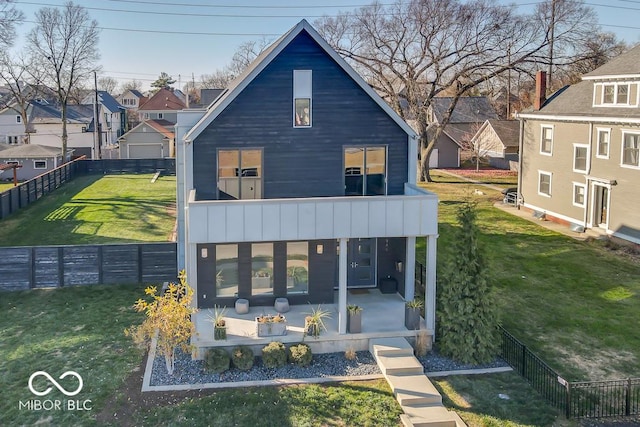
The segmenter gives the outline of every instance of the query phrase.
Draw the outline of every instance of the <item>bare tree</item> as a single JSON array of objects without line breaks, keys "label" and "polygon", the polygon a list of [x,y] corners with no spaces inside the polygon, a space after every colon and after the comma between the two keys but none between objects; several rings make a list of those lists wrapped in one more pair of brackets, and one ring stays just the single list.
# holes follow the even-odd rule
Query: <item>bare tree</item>
[{"label": "bare tree", "polygon": [[235,77],[227,68],[222,68],[224,69],[219,69],[210,74],[201,75],[200,80],[200,87],[204,89],[219,89],[226,88],[228,85]]},{"label": "bare tree", "polygon": [[271,43],[272,42],[268,39],[264,37],[258,40],[248,41],[241,44],[236,50],[232,58],[231,62],[227,67],[228,72],[235,77],[239,76]]},{"label": "bare tree", "polygon": [[87,11],[80,6],[68,1],[62,9],[45,7],[37,11],[35,17],[36,26],[29,34],[28,38],[29,46],[35,62],[39,64],[43,72],[42,81],[54,89],[61,107],[62,135],[62,153],[65,160],[67,155],[67,109],[73,89],[81,85],[82,81],[90,75],[99,56],[97,49],[98,39],[97,21],[91,19]]},{"label": "bare tree", "polygon": [[142,82],[139,80],[133,79],[133,80],[123,83],[121,87],[121,93],[123,93],[129,90],[135,90],[140,91],[142,88]]},{"label": "bare tree", "polygon": [[113,95],[118,87],[118,82],[115,78],[107,76],[98,79],[98,88],[99,90],[103,90]]},{"label": "bare tree", "polygon": [[0,0],[0,47],[4,48],[12,46],[16,35],[15,27],[24,21],[24,13],[14,7],[13,0]]},{"label": "bare tree", "polygon": [[[357,69],[372,86],[403,118],[411,121],[420,139],[421,179],[430,181],[429,170],[429,159],[436,141],[447,124],[459,98],[466,95],[481,84],[526,61],[548,44],[544,28],[536,27],[528,17],[516,15],[514,7],[498,6],[487,0],[472,0],[464,3],[458,0],[411,0],[397,2],[387,7],[378,3],[361,8],[351,13],[344,13],[335,18],[325,17],[317,21],[317,27],[330,44]],[[430,123],[427,114],[431,99],[446,92],[452,98],[449,107],[432,132],[427,133]]]}]

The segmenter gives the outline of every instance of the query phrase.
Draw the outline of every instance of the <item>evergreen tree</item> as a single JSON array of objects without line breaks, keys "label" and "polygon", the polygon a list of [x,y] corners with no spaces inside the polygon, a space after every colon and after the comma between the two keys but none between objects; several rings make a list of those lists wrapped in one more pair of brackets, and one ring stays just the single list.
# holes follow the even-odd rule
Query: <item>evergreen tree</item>
[{"label": "evergreen tree", "polygon": [[153,82],[149,85],[153,88],[151,92],[155,93],[159,90],[164,88],[172,90],[171,85],[177,81],[165,72],[161,72],[158,78]]},{"label": "evergreen tree", "polygon": [[486,264],[478,241],[477,208],[475,203],[467,201],[458,209],[456,216],[460,226],[455,230],[449,259],[445,266],[438,288],[438,338],[439,348],[442,354],[464,363],[480,364],[493,360],[497,354],[498,345],[497,324],[491,287],[487,277]]}]

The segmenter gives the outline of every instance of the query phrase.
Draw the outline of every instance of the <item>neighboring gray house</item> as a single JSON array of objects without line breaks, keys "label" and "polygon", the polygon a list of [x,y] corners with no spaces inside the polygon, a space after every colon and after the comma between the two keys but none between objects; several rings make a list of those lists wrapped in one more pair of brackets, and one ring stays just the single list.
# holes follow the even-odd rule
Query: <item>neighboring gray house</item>
[{"label": "neighboring gray house", "polygon": [[[240,297],[254,306],[273,307],[276,298],[287,298],[291,305],[336,304],[338,325],[332,334],[346,334],[348,291],[377,295],[389,289],[396,299],[413,300],[415,293],[416,238],[426,240],[426,311],[426,334],[431,337],[435,329],[435,289],[437,222],[437,196],[416,186],[417,135],[307,21],[302,21],[271,45],[205,110],[185,110],[178,113],[177,136],[178,222],[178,265],[186,269],[198,308],[207,309],[216,305],[233,306]],[[197,340],[197,347],[208,347],[214,342],[210,322]],[[369,345],[366,336],[349,343],[363,349]]]},{"label": "neighboring gray house", "polygon": [[487,120],[470,140],[476,153],[483,157],[487,157],[490,166],[497,168],[517,171],[519,142],[519,121],[515,120]]},{"label": "neighboring gray house", "polygon": [[[22,144],[4,149],[0,149],[0,163],[8,164],[12,164],[16,163],[22,165],[17,170],[17,179],[20,181],[25,181],[47,172],[59,166],[64,163],[60,149],[55,147],[43,146],[35,144]],[[5,176],[0,175],[0,179],[13,179],[13,175],[11,172],[11,176]],[[70,150],[66,160],[69,160],[72,150]]]},{"label": "neighboring gray house", "polygon": [[152,119],[166,120],[175,124],[177,120],[177,112],[187,107],[184,101],[170,90],[165,88],[162,88],[142,105],[138,108],[138,113],[141,121]]},{"label": "neighboring gray house", "polygon": [[636,46],[593,71],[582,76],[582,81],[561,90],[545,101],[544,72],[537,75],[537,87],[533,110],[518,114],[523,125],[519,183],[520,206],[545,214],[547,218],[578,227],[590,228],[640,244],[640,108],[640,46]]},{"label": "neighboring gray house", "polygon": [[118,139],[119,145],[119,158],[124,159],[156,158],[175,157],[175,153],[174,134],[173,129],[176,124],[163,120],[158,120],[148,119],[138,125]]},{"label": "neighboring gray house", "polygon": [[[470,145],[471,138],[486,120],[495,120],[499,118],[488,99],[482,95],[473,97],[463,97],[459,98],[448,122],[441,133],[436,143],[430,159],[430,167],[441,168],[460,167],[460,154],[462,150]],[[437,97],[432,99],[427,114],[427,119],[431,127],[442,122],[444,116],[450,105],[452,98],[448,97]]]}]

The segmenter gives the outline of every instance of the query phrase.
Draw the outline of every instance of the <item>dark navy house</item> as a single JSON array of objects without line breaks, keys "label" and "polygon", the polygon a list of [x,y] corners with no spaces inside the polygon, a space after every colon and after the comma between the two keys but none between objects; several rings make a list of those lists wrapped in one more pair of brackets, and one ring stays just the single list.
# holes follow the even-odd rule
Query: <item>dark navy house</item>
[{"label": "dark navy house", "polygon": [[186,269],[199,309],[222,305],[232,307],[238,298],[248,299],[252,306],[272,306],[277,297],[286,297],[290,304],[337,303],[340,334],[346,332],[347,290],[353,288],[381,288],[386,292],[397,292],[406,299],[414,299],[415,238],[424,237],[427,241],[427,265],[426,326],[432,333],[435,320],[435,250],[437,234],[437,196],[416,187],[417,138],[414,132],[328,44],[304,19],[261,54],[205,111],[186,110],[178,114],[177,134],[179,229],[179,264]]}]

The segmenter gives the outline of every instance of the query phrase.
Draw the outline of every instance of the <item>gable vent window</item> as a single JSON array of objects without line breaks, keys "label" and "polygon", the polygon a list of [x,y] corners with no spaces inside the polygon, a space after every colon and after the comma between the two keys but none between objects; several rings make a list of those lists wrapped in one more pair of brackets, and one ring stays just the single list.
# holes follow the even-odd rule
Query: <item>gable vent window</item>
[{"label": "gable vent window", "polygon": [[312,119],[312,70],[294,70],[293,78],[294,112],[294,127],[311,127]]}]

